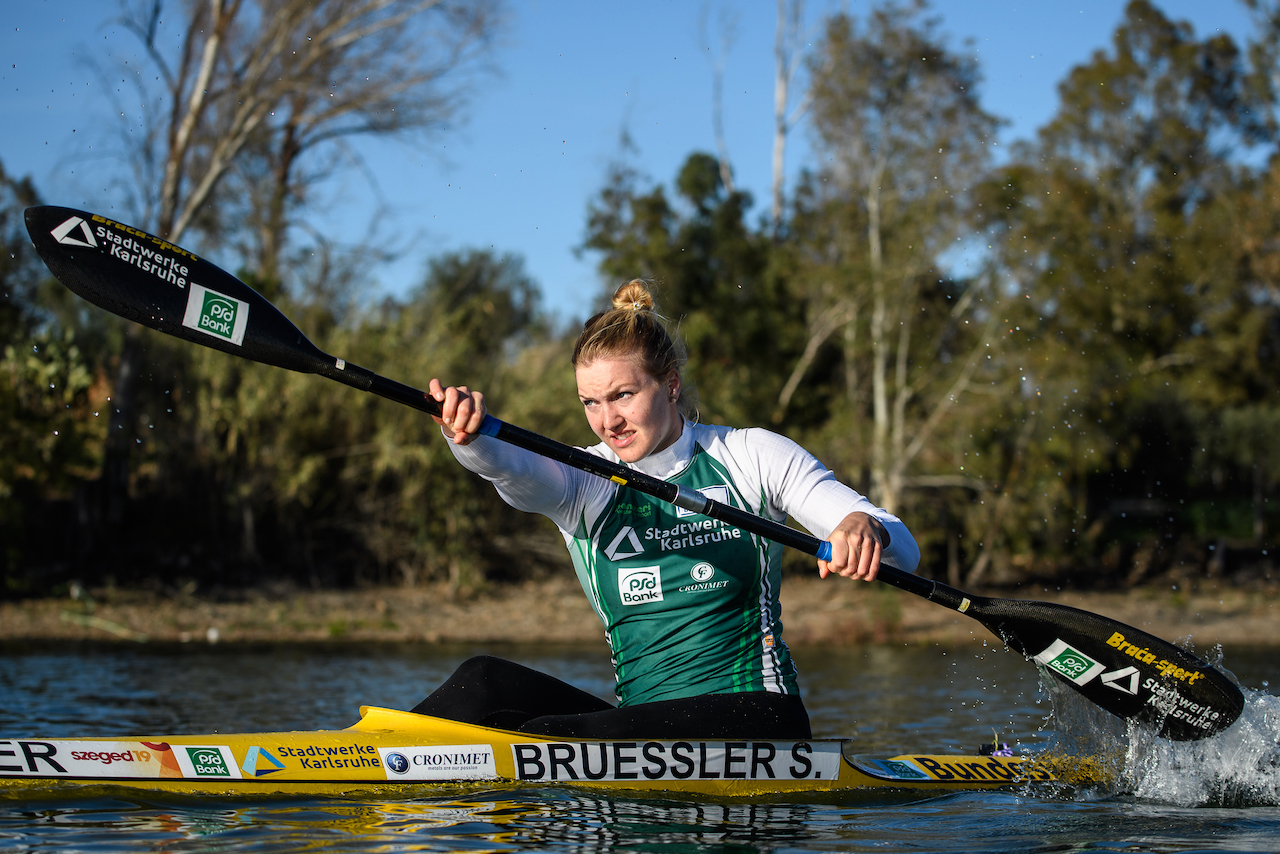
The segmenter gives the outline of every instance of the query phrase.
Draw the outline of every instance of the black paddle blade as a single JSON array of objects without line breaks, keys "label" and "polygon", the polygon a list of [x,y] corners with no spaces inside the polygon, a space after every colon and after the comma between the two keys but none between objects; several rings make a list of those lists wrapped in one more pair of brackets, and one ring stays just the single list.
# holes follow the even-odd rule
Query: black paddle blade
[{"label": "black paddle blade", "polygon": [[1224,674],[1179,647],[1140,630],[1089,612],[1054,603],[974,597],[966,613],[985,625],[1009,645],[1054,674],[1060,680],[1102,708],[1122,718],[1159,726],[1158,735],[1172,740],[1189,741],[1211,737],[1231,725],[1242,713],[1245,701],[1242,692]]},{"label": "black paddle blade", "polygon": [[109,311],[169,335],[266,364],[306,373],[319,373],[354,385],[353,377],[343,377],[343,363],[321,352],[272,304],[243,282],[193,253],[147,233],[99,215],[62,207],[40,206],[25,210],[26,227],[37,251],[56,278],[76,294]]}]

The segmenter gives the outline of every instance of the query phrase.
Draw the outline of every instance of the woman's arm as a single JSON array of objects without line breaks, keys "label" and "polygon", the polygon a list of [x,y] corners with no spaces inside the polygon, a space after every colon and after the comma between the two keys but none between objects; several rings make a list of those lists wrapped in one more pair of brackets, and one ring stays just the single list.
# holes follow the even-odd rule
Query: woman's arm
[{"label": "woman's arm", "polygon": [[835,478],[834,474],[794,441],[767,430],[756,428],[734,432],[733,439],[754,458],[766,498],[781,512],[791,516],[813,534],[832,543],[832,561],[819,562],[819,573],[824,577],[832,573],[847,577],[869,580],[873,579],[881,561],[904,571],[914,572],[919,562],[919,549],[913,537],[902,521]]},{"label": "woman's arm", "polygon": [[478,433],[487,411],[482,394],[463,387],[443,387],[437,379],[432,379],[427,393],[441,403],[441,416],[432,416],[451,443],[449,447],[460,464],[493,484],[504,501],[517,509],[547,516],[563,531],[573,532],[593,488],[603,488],[603,481],[553,460]]}]

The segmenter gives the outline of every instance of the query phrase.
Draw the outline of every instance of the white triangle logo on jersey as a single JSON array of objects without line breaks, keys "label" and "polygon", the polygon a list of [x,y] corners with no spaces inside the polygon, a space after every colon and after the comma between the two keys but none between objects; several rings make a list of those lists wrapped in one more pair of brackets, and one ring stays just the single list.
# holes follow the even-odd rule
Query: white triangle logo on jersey
[{"label": "white triangle logo on jersey", "polygon": [[[1139,673],[1138,668],[1131,666],[1126,668],[1102,674],[1098,677],[1102,683],[1106,684],[1115,689],[1131,695],[1137,695],[1139,683]],[[1127,684],[1123,683],[1127,676]]]},{"label": "white triangle logo on jersey", "polygon": [[632,526],[625,526],[618,534],[605,550],[606,556],[611,560],[617,561],[643,554],[643,548]]},{"label": "white triangle logo on jersey", "polygon": [[[57,242],[68,245],[90,248],[96,248],[97,244],[87,224],[82,218],[73,216],[55,228],[51,233]],[[72,231],[79,227],[81,237],[72,235]]]}]

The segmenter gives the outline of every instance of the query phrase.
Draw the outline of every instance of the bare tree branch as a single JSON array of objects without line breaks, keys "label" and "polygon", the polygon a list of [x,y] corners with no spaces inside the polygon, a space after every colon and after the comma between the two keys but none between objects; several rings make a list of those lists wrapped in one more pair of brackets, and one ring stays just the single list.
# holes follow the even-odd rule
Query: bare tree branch
[{"label": "bare tree branch", "polygon": [[784,199],[786,141],[791,129],[801,120],[812,102],[812,90],[806,90],[799,104],[794,107],[790,106],[791,91],[799,73],[803,69],[805,57],[803,48],[809,39],[803,28],[804,0],[776,0],[777,17],[775,31],[774,135],[772,156],[771,217],[776,233],[782,221]]},{"label": "bare tree branch", "polygon": [[721,180],[727,193],[734,193],[735,189],[723,121],[723,86],[728,56],[737,38],[738,15],[722,6],[718,18],[719,46],[714,52],[711,48],[708,27],[710,2],[702,7],[699,18],[699,30],[704,54],[712,68],[712,120]]},{"label": "bare tree branch", "polygon": [[832,334],[842,326],[855,320],[857,315],[857,305],[854,301],[842,299],[830,309],[818,313],[811,323],[809,335],[804,351],[780,393],[772,418],[774,423],[780,423],[793,395],[821,347]]}]

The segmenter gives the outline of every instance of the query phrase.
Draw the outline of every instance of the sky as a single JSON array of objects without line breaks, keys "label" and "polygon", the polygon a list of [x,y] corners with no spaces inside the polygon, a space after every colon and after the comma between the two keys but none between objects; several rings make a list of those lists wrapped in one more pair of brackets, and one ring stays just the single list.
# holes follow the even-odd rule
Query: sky
[{"label": "sky", "polygon": [[[459,123],[413,143],[366,141],[356,145],[364,168],[350,170],[329,188],[326,208],[310,214],[313,226],[335,240],[362,239],[378,212],[381,239],[399,250],[397,261],[369,271],[369,293],[400,293],[421,281],[428,257],[473,247],[519,255],[543,293],[543,306],[565,322],[587,316],[605,286],[592,253],[582,253],[587,205],[604,184],[608,167],[621,157],[651,180],[669,185],[691,151],[715,151],[711,104],[712,68],[699,23],[707,4],[688,0],[509,0],[507,21],[491,58],[492,73],[478,80]],[[93,64],[144,61],[132,35],[110,20],[117,7],[111,0],[27,0],[5,4],[0,33],[0,163],[11,176],[30,176],[46,202],[127,218],[118,178],[129,173],[115,142],[130,118],[110,116]],[[976,55],[985,78],[979,95],[986,110],[1007,120],[999,145],[1032,137],[1057,109],[1057,85],[1072,68],[1108,46],[1125,6],[1116,0],[936,0],[930,4],[955,52]],[[765,0],[717,0],[709,15],[714,46],[719,9],[728,9],[736,20],[735,39],[725,61],[724,134],[738,187],[754,194],[753,217],[768,211],[771,176],[775,3]],[[1156,0],[1169,17],[1191,22],[1198,38],[1223,30],[1242,42],[1251,30],[1244,6],[1231,0]],[[866,0],[807,0],[807,18],[814,37],[824,16],[842,6],[858,16],[869,9]],[[788,142],[787,172],[790,177],[808,160],[808,131],[803,122]],[[625,133],[635,144],[628,152],[620,144]]]}]

